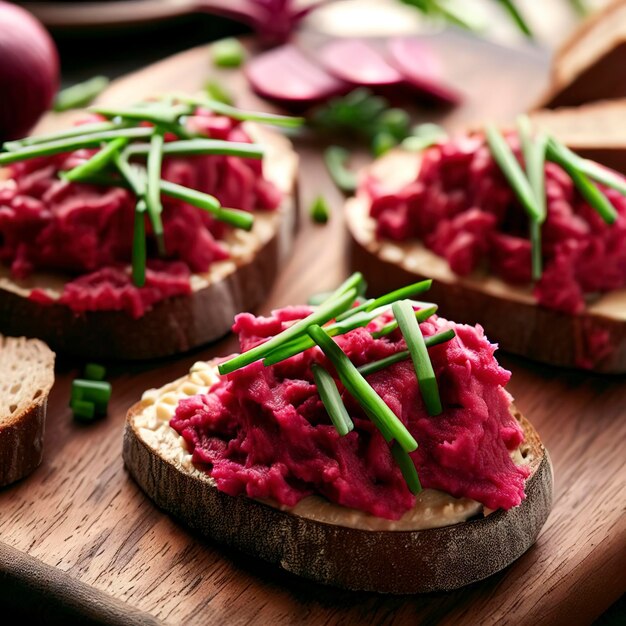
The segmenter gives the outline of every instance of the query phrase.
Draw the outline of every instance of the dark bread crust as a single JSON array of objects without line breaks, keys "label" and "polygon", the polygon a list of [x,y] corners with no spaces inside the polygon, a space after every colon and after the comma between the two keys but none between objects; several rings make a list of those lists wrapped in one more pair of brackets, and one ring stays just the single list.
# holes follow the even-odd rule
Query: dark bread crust
[{"label": "dark bread crust", "polygon": [[[601,373],[626,373],[626,321],[598,314],[569,315],[539,306],[533,302],[504,297],[487,291],[474,281],[458,277],[451,272],[439,270],[441,259],[416,242],[425,261],[418,269],[409,269],[396,262],[381,257],[378,244],[373,235],[364,241],[358,222],[362,214],[355,210],[356,204],[364,199],[350,199],[345,213],[349,234],[348,252],[350,270],[362,272],[367,279],[369,295],[376,296],[426,278],[433,278],[433,284],[426,298],[439,304],[439,311],[447,318],[463,323],[480,323],[491,340],[498,343],[503,350],[545,363],[566,367],[580,367],[581,358],[588,357],[585,338],[591,330],[608,333],[611,351],[588,368]],[[404,154],[393,154],[395,168],[401,167]],[[407,155],[407,167],[412,167],[416,155]]]},{"label": "dark bread crust", "polygon": [[126,467],[138,484],[158,506],[203,535],[279,566],[292,573],[322,583],[354,590],[401,594],[451,590],[485,578],[505,568],[525,552],[535,541],[550,512],[552,501],[552,470],[548,455],[531,425],[520,416],[532,458],[531,466],[532,474],[526,485],[526,498],[521,505],[508,511],[497,511],[485,517],[448,527],[418,531],[366,531],[315,521],[283,511],[243,496],[233,497],[225,494],[204,480],[182,470],[152,450],[142,439],[133,419],[146,407],[141,401],[129,410],[125,429],[123,455]]},{"label": "dark bread crust", "polygon": [[[154,358],[180,353],[217,339],[229,333],[233,318],[240,311],[253,309],[261,303],[268,293],[278,273],[282,246],[279,229],[253,258],[242,264],[225,278],[187,296],[177,296],[158,302],[142,317],[134,319],[122,311],[93,311],[77,314],[62,304],[43,305],[0,287],[0,330],[9,335],[35,336],[44,340],[55,350],[69,354],[88,356],[95,359],[114,359],[133,360]],[[291,239],[292,231],[283,235]]]}]

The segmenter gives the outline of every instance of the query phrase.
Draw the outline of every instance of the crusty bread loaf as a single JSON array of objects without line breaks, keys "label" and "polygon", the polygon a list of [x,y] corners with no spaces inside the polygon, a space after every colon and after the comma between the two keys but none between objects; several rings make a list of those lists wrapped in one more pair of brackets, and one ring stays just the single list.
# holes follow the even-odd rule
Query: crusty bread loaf
[{"label": "crusty bread loaf", "polygon": [[44,430],[48,395],[54,381],[54,353],[41,341],[32,339],[7,337],[0,335],[0,487],[16,481],[31,473],[40,463],[42,458]]},{"label": "crusty bread loaf", "polygon": [[626,174],[626,98],[613,100],[605,100],[575,107],[562,107],[555,109],[540,109],[529,114],[534,126],[552,135],[583,157],[590,159],[622,173]]},{"label": "crusty bread loaf", "polygon": [[[586,346],[585,336],[592,332],[605,333],[611,350],[592,363],[587,363],[588,369],[608,373],[626,372],[626,288],[605,294],[589,305],[584,315],[571,315],[538,306],[530,287],[513,286],[494,276],[482,273],[475,273],[465,277],[458,276],[450,269],[446,260],[432,252],[416,240],[401,242],[377,239],[375,232],[375,222],[369,215],[369,200],[362,195],[348,200],[346,207],[346,218],[349,234],[350,270],[362,272],[367,278],[369,294],[376,296],[424,278],[434,279],[428,298],[438,303],[441,314],[458,322],[482,324],[489,338],[504,350],[549,364],[568,367],[580,367],[583,359],[590,359]],[[375,162],[370,171],[391,189],[414,179],[419,169],[420,155],[396,149]]]},{"label": "crusty bread loaf", "polygon": [[538,103],[538,107],[552,108],[556,107],[578,105],[598,100],[626,97],[626,83],[623,79],[623,69],[626,62],[626,0],[614,0],[607,6],[593,14],[582,23],[558,50],[554,57],[550,77],[549,87]]},{"label": "crusty bread loaf", "polygon": [[149,359],[186,351],[224,336],[230,329],[234,315],[243,310],[252,310],[262,302],[268,293],[280,268],[291,248],[296,224],[296,196],[297,158],[289,140],[275,132],[255,125],[246,126],[257,141],[265,146],[264,175],[283,192],[283,201],[276,212],[255,211],[255,224],[250,232],[232,228],[223,243],[230,251],[230,259],[213,263],[207,273],[193,275],[191,281],[193,293],[189,296],[176,296],[158,302],[142,317],[135,319],[123,311],[89,311],[79,315],[63,304],[43,305],[28,298],[32,288],[45,288],[53,297],[61,294],[64,280],[62,276],[41,273],[30,276],[27,280],[17,281],[11,277],[8,268],[0,266],[0,331],[12,335],[24,335],[42,338],[56,351],[98,359]]},{"label": "crusty bread loaf", "polygon": [[[140,486],[158,506],[203,535],[275,564],[295,574],[323,583],[350,589],[394,593],[414,593],[455,589],[494,574],[513,562],[533,544],[550,511],[552,502],[552,470],[548,456],[535,430],[518,412],[514,413],[524,429],[526,439],[519,451],[521,462],[528,463],[531,473],[526,484],[526,498],[521,505],[510,510],[474,515],[464,522],[418,530],[386,530],[382,519],[371,530],[324,521],[324,516],[312,516],[307,509],[291,511],[243,496],[233,497],[218,490],[209,475],[193,466],[182,437],[169,426],[169,418],[178,399],[206,391],[217,377],[216,369],[211,363],[194,365],[189,375],[160,389],[147,392],[142,400],[129,410],[125,427],[123,456],[127,469]],[[448,496],[452,502],[445,505],[453,509],[464,505]]]}]

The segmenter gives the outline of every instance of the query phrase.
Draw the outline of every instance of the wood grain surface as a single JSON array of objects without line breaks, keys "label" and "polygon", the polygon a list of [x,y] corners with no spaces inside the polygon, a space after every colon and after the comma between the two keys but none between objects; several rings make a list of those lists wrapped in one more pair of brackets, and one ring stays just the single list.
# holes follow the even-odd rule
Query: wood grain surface
[{"label": "wood grain surface", "polygon": [[[625,590],[623,568],[626,550],[624,443],[626,436],[626,391],[624,378],[600,377],[553,369],[499,354],[500,361],[514,372],[510,387],[519,408],[532,420],[550,451],[556,474],[554,509],[536,545],[506,571],[455,593],[394,597],[341,591],[312,584],[194,536],[154,506],[127,475],[120,456],[125,413],[147,387],[159,386],[185,373],[194,362],[233,350],[233,337],[181,358],[141,364],[109,366],[113,392],[108,418],[87,426],[73,422],[67,405],[72,378],[79,374],[80,363],[59,361],[56,384],[50,397],[44,463],[31,477],[0,493],[0,601],[25,605],[32,596],[49,623],[73,623],[84,597],[85,623],[154,623],[155,619],[166,624],[525,624],[587,624],[602,612]],[[486,118],[505,120],[530,105],[543,86],[547,63],[541,56],[525,56],[456,35],[442,35],[433,39],[469,100],[459,109],[446,113],[418,111],[422,118],[441,119],[451,127]],[[296,253],[291,257],[263,310],[304,300],[310,293],[334,287],[345,274],[341,198],[327,178],[315,141],[298,142],[302,158],[301,193],[303,209],[317,193],[323,192],[334,208],[328,226],[314,226],[304,215]],[[164,89],[198,89],[211,71],[207,49],[195,49],[115,83],[104,97],[107,102],[128,102]],[[246,105],[258,106],[235,71],[224,77]],[[53,581],[31,596],[22,591],[32,578]],[[106,614],[94,615],[94,603],[110,595],[112,609]],[[17,555],[33,570],[33,576],[18,576]],[[128,603],[128,620],[119,614],[119,601]],[[64,120],[50,117],[43,126],[58,126]],[[85,584],[93,588],[93,598],[83,592]]]}]

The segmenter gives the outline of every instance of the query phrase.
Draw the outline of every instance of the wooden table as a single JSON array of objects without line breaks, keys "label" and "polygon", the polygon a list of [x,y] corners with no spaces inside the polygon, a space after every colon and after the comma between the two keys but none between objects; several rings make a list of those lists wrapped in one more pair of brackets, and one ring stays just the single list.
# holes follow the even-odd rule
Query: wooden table
[{"label": "wooden table", "polygon": [[[148,364],[111,365],[113,392],[108,418],[85,427],[73,421],[67,405],[71,381],[79,372],[79,363],[59,360],[56,383],[50,397],[44,463],[31,477],[0,492],[0,603],[25,607],[28,615],[45,623],[178,624],[436,624],[587,624],[606,609],[625,589],[623,569],[626,546],[624,443],[626,439],[626,391],[623,377],[607,378],[553,369],[501,354],[500,361],[514,372],[510,387],[518,406],[535,424],[551,453],[556,475],[555,507],[536,545],[506,571],[454,593],[396,597],[342,591],[313,584],[196,537],[157,509],[126,474],[121,457],[121,437],[126,409],[146,390],[184,374],[193,362],[231,351],[234,343],[232,336],[213,346],[181,357]],[[463,106],[448,113],[420,111],[421,118],[440,119],[451,128],[486,118],[506,120],[531,104],[542,88],[547,64],[543,56],[515,53],[457,35],[442,35],[432,39],[469,97]],[[296,248],[262,311],[305,300],[310,293],[331,288],[345,276],[341,198],[328,179],[314,141],[297,143],[302,157],[301,196],[304,217]],[[115,83],[104,97],[107,102],[127,102],[159,90],[200,88],[210,71],[207,49],[194,49]],[[333,217],[325,228],[311,224],[304,209],[320,190],[333,205]],[[245,105],[260,106],[234,71],[225,77]],[[49,117],[43,126],[58,126],[62,120]]]}]

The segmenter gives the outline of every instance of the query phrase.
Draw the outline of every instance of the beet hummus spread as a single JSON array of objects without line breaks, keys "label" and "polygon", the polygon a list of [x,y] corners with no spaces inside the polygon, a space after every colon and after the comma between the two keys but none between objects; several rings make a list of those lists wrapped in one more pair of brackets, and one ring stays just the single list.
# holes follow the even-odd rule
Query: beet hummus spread
[{"label": "beet hummus spread", "polygon": [[[291,507],[307,495],[319,495],[336,504],[365,511],[382,518],[398,519],[416,503],[382,435],[338,380],[330,362],[318,348],[312,348],[269,368],[258,361],[221,378],[207,393],[180,400],[170,424],[184,439],[196,465],[210,474],[221,492],[269,500]],[[435,488],[453,496],[473,498],[491,509],[510,509],[524,500],[524,484],[529,472],[527,465],[516,466],[510,455],[523,442],[523,431],[511,413],[512,398],[504,388],[511,375],[493,358],[496,347],[487,341],[480,326],[459,325],[434,316],[419,325],[425,337],[452,328],[457,336],[428,350],[436,374],[444,412],[430,417],[423,404],[411,359],[402,361],[368,376],[367,380],[418,441],[418,448],[411,455],[424,488]],[[399,330],[377,340],[370,333],[392,319],[389,312],[368,325],[334,338],[356,367],[407,349]],[[267,318],[240,313],[234,324],[243,352],[266,340],[312,312],[309,307],[290,307],[276,311]],[[316,362],[333,374],[355,428],[342,438],[333,427],[318,393],[310,368]]]},{"label": "beet hummus spread", "polygon": [[[482,135],[472,135],[432,147],[424,152],[415,180],[401,189],[392,191],[385,188],[385,180],[365,179],[364,190],[371,200],[370,214],[376,222],[376,232],[379,237],[397,240],[419,239],[430,249],[447,260],[452,270],[461,277],[482,268],[510,283],[523,285],[531,283],[531,247],[528,216],[492,155]],[[555,163],[545,162],[545,180],[547,203],[547,217],[542,227],[543,274],[533,287],[539,305],[574,315],[584,311],[586,298],[626,286],[626,198],[618,191],[598,185],[616,209],[619,219],[609,226],[580,194],[565,171]],[[515,134],[505,137],[517,158],[521,159],[519,140]]]},{"label": "beet hummus spread", "polygon": [[[167,257],[157,258],[156,250],[149,247],[145,287],[133,285],[129,267],[131,259],[136,198],[126,189],[97,186],[60,180],[58,173],[79,165],[95,153],[96,149],[82,149],[69,153],[32,159],[10,165],[5,180],[0,179],[0,262],[9,266],[12,277],[19,281],[37,270],[66,274],[67,280],[59,300],[54,300],[43,290],[33,290],[30,297],[42,303],[61,302],[76,312],[99,310],[123,310],[136,318],[141,316],[155,303],[171,296],[191,293],[190,274],[206,272],[213,262],[228,258],[229,251],[222,241],[229,227],[198,208],[164,196],[162,216]],[[232,156],[203,155],[163,158],[162,179],[214,195],[223,206],[247,210],[275,210],[280,202],[282,193],[263,176],[261,161]],[[188,129],[210,138],[242,142],[251,142],[240,122],[198,108],[187,120]],[[175,135],[166,135],[166,141],[175,139]]]}]

